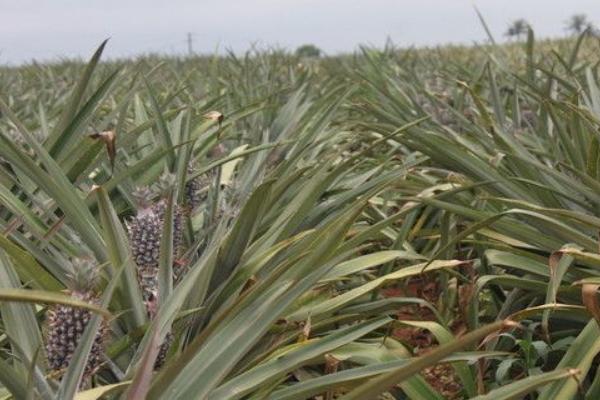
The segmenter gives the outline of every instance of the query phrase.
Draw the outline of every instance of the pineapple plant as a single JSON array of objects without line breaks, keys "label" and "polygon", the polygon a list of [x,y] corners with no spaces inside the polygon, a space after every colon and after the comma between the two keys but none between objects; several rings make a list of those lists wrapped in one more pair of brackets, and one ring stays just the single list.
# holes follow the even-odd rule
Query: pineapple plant
[{"label": "pineapple plant", "polygon": [[[58,376],[62,375],[68,366],[87,325],[92,317],[92,312],[86,309],[59,304],[48,308],[46,316],[47,323],[46,336],[46,350],[49,368]],[[98,276],[97,264],[93,260],[81,258],[73,261],[68,290],[66,292],[75,299],[99,305],[99,298],[95,290]],[[103,347],[107,329],[105,320],[96,334],[93,345],[86,364],[82,383],[89,379],[99,368],[103,361]]]},{"label": "pineapple plant", "polygon": [[[167,206],[166,199],[154,200],[157,191],[164,193],[170,184],[170,177],[164,176],[158,183],[156,192],[150,189],[146,187],[139,188],[133,193],[138,205],[137,214],[130,220],[126,222],[131,247],[137,267],[138,282],[142,290],[144,300],[149,318],[155,318],[158,296],[158,275],[160,251],[160,246],[164,224],[164,219]],[[175,257],[179,256],[183,247],[183,211],[181,207],[175,205],[173,224],[173,251]],[[170,332],[162,344],[155,363],[155,368],[159,368],[163,364],[174,337]],[[178,282],[185,271],[185,265],[176,259],[173,266],[173,282]]]},{"label": "pineapple plant", "polygon": [[153,192],[146,187],[136,189],[133,194],[136,200],[138,208],[137,213],[132,219],[126,222],[127,229],[134,261],[135,261],[137,268],[138,281],[142,290],[144,300],[147,302],[157,296],[157,290],[158,286],[157,279],[160,250],[160,244],[162,228],[162,218],[164,214],[164,210],[157,209],[152,203]]}]

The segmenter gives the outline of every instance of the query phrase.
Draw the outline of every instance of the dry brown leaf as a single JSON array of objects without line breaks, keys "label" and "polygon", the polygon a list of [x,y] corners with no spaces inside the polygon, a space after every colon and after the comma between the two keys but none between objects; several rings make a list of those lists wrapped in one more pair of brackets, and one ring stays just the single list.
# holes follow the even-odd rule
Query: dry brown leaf
[{"label": "dry brown leaf", "polygon": [[213,121],[217,121],[219,125],[219,129],[224,118],[224,115],[221,113],[217,111],[210,111],[205,114],[204,115],[205,118]]},{"label": "dry brown leaf", "polygon": [[106,149],[109,159],[111,166],[111,173],[114,169],[114,165],[116,156],[116,133],[113,131],[102,131],[104,132],[95,133],[89,136],[93,139],[102,141],[105,143]]},{"label": "dry brown leaf", "polygon": [[600,327],[600,305],[598,301],[597,291],[600,285],[596,284],[582,284],[582,299],[583,303],[587,309],[594,317]]},{"label": "dry brown leaf", "polygon": [[304,323],[303,323],[301,335],[300,333],[298,340],[299,343],[307,341],[309,339],[312,327],[312,325],[311,320],[310,315]]}]

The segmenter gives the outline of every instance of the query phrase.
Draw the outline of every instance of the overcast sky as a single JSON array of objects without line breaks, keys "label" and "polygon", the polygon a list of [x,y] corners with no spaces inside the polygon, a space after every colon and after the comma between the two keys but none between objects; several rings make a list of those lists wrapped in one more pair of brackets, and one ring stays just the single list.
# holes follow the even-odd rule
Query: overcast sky
[{"label": "overcast sky", "polygon": [[474,12],[474,4],[482,12],[497,39],[501,39],[509,23],[516,18],[525,18],[533,25],[538,36],[560,36],[565,34],[565,19],[576,13],[583,13],[600,26],[600,5],[598,0],[304,0],[172,0],[168,1],[132,0],[0,0],[0,64],[16,64],[34,59],[43,60],[77,56],[88,57],[104,38],[111,37],[106,54],[111,57],[121,57],[150,52],[183,53],[187,52],[186,35],[192,33],[194,51],[208,53],[229,48],[238,52],[246,50],[251,44],[272,45],[293,49],[302,43],[314,43],[329,54],[352,51],[359,44],[383,45],[388,36],[400,46],[468,43],[485,40],[486,36]]}]

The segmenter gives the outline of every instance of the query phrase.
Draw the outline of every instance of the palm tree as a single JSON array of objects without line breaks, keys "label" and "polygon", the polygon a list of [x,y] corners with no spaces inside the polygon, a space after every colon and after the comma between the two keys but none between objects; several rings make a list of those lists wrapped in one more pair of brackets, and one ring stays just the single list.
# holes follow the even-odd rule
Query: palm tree
[{"label": "palm tree", "polygon": [[567,22],[567,30],[572,32],[573,34],[578,35],[582,33],[587,29],[593,30],[593,26],[591,22],[589,22],[585,14],[574,14]]},{"label": "palm tree", "polygon": [[518,39],[527,34],[527,32],[530,26],[528,22],[524,19],[518,19],[513,21],[506,32],[505,35],[510,38],[515,37]]}]

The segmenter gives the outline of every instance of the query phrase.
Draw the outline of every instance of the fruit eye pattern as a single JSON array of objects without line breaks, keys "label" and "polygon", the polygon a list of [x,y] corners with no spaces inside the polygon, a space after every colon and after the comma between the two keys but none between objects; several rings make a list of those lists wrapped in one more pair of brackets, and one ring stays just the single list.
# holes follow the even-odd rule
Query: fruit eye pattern
[{"label": "fruit eye pattern", "polygon": [[[91,310],[66,305],[58,304],[48,308],[46,318],[47,322],[46,337],[46,351],[48,359],[48,366],[59,377],[67,368],[92,315]],[[99,305],[99,298],[95,287],[98,280],[98,268],[94,261],[87,259],[75,259],[72,264],[72,271],[70,275],[68,295],[77,300]],[[96,372],[103,362],[104,343],[108,328],[107,322],[103,321],[100,328],[94,338],[93,344],[83,373],[83,382],[85,382]]]}]

